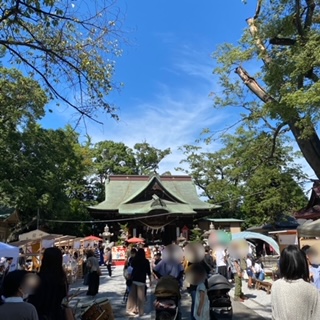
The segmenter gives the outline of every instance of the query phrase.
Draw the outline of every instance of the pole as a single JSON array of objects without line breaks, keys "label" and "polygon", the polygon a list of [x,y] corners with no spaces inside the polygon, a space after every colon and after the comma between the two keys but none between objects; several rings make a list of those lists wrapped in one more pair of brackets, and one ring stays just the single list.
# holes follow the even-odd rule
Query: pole
[{"label": "pole", "polygon": [[38,207],[37,212],[37,229],[39,229],[39,225],[40,215],[40,211]]}]

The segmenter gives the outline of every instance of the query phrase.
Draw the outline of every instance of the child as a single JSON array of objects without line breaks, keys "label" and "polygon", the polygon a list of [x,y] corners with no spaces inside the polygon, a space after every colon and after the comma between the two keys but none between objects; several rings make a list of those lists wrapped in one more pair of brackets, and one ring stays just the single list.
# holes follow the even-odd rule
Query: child
[{"label": "child", "polygon": [[199,320],[209,320],[210,318],[210,305],[207,293],[207,289],[205,285],[206,275],[207,277],[206,272],[202,266],[200,265],[196,265],[193,267],[194,277],[194,282],[197,286],[195,296],[193,315],[194,319]]}]

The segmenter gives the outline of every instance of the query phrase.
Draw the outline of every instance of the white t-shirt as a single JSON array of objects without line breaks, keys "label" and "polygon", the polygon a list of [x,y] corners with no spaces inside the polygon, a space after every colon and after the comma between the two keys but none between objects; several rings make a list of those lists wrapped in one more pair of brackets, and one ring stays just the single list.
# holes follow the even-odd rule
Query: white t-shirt
[{"label": "white t-shirt", "polygon": [[251,268],[252,267],[252,263],[251,259],[247,258],[246,260],[247,268]]},{"label": "white t-shirt", "polygon": [[218,250],[216,253],[216,261],[217,267],[226,266],[225,255],[226,257],[225,251],[223,250]]},{"label": "white t-shirt", "polygon": [[254,269],[255,273],[260,273],[262,271],[261,264],[257,263],[254,264]]}]

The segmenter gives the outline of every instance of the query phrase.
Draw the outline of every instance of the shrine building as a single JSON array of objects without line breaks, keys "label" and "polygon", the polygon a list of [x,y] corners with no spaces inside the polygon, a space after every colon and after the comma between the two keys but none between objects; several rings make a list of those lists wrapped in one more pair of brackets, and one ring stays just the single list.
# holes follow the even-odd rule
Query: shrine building
[{"label": "shrine building", "polygon": [[[163,176],[154,174],[150,176],[126,175],[113,175],[108,178],[105,185],[105,200],[97,205],[88,208],[91,215],[94,219],[105,220],[114,232],[115,236],[119,235],[119,223],[124,224],[128,224],[130,236],[135,237],[141,236],[148,242],[161,242],[167,245],[182,235],[188,240],[190,230],[201,220],[206,217],[212,216],[214,210],[220,207],[220,206],[210,204],[199,199],[195,185],[190,176],[167,175]],[[110,224],[106,221],[110,220]]]}]

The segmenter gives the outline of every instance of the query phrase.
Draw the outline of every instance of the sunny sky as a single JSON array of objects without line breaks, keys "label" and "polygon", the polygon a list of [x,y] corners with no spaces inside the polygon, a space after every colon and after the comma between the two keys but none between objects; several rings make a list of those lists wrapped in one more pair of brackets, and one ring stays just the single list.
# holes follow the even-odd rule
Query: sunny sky
[{"label": "sunny sky", "polygon": [[[117,60],[114,82],[124,82],[124,88],[110,95],[110,102],[119,108],[120,121],[116,122],[107,115],[99,115],[99,120],[104,122],[104,126],[87,121],[87,129],[94,142],[105,140],[121,141],[132,147],[137,142],[146,141],[158,148],[172,148],[172,154],[161,163],[159,173],[169,171],[173,173],[183,157],[178,148],[185,144],[192,144],[200,135],[203,128],[209,127],[213,130],[222,129],[236,121],[237,115],[228,110],[215,110],[208,94],[218,88],[213,74],[214,64],[211,55],[217,46],[224,42],[235,42],[240,38],[242,31],[246,26],[246,19],[254,13],[256,1],[249,1],[246,5],[240,0],[119,0],[116,5],[122,9],[120,18],[127,42],[122,44],[123,56]],[[70,121],[72,111],[61,108],[46,116],[42,122],[45,127],[62,127]],[[220,145],[210,145],[211,151],[217,149]],[[83,135],[85,131],[83,126],[78,129]]]}]

